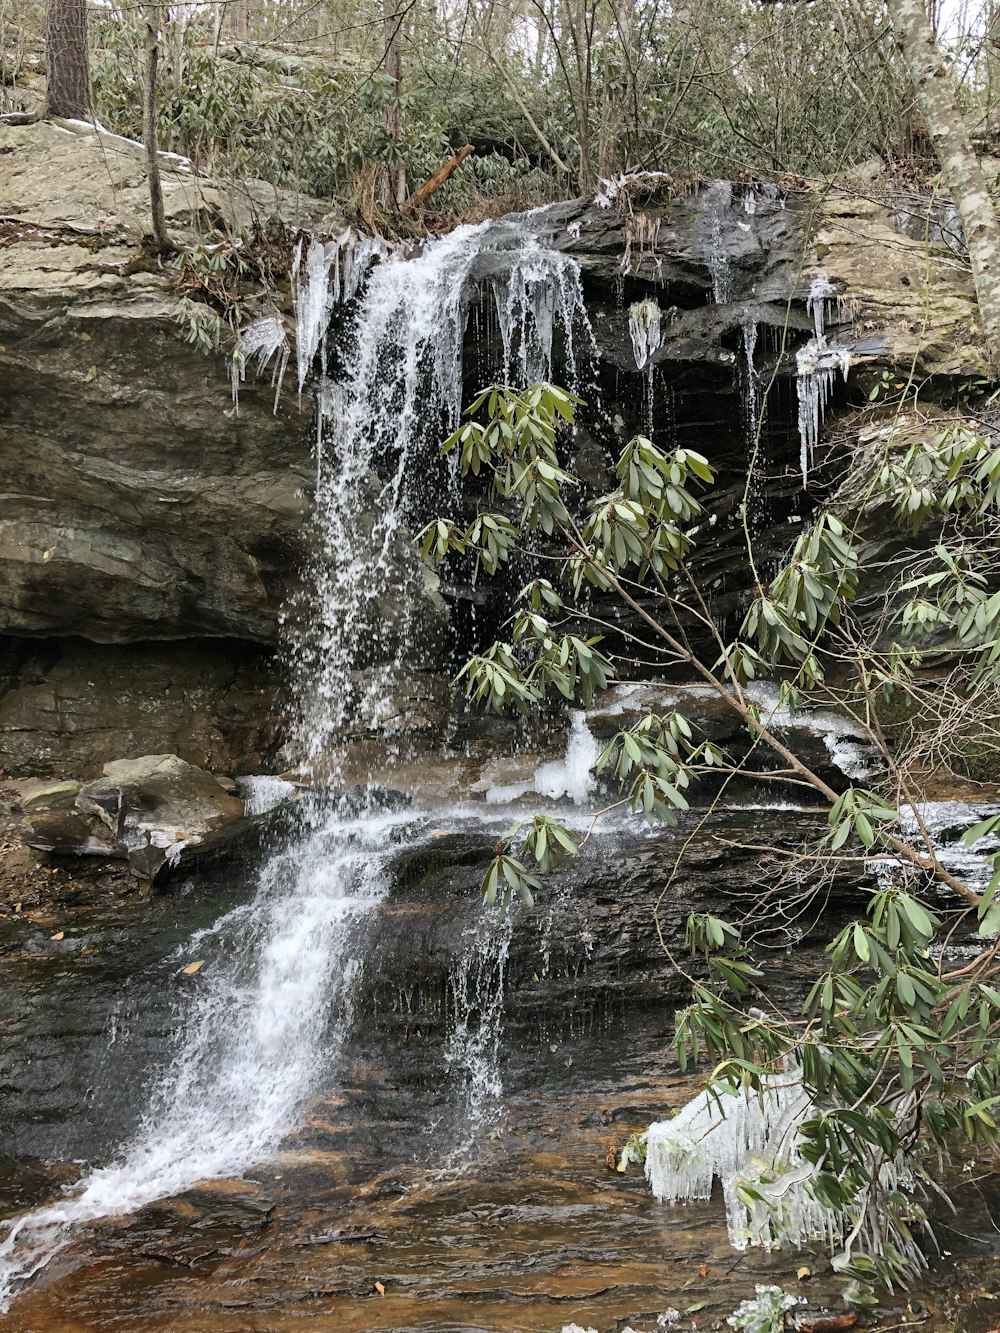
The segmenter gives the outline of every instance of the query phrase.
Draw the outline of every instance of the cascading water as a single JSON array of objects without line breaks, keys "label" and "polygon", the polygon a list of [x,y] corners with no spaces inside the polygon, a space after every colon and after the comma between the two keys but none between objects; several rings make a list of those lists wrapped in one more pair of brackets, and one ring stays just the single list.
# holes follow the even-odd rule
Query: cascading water
[{"label": "cascading water", "polygon": [[459,1081],[465,1117],[474,1136],[496,1121],[503,1087],[500,1069],[500,1058],[507,963],[512,936],[515,908],[503,914],[498,909],[484,910],[476,924],[469,932],[467,946],[452,969],[449,981],[451,1018],[445,1058],[453,1077]]},{"label": "cascading water", "polygon": [[[0,1241],[0,1307],[72,1239],[74,1227],[113,1214],[124,1214],[213,1177],[237,1174],[274,1151],[296,1124],[304,1103],[332,1074],[340,1039],[350,1021],[353,983],[360,966],[356,928],[385,898],[387,850],[419,822],[419,816],[375,813],[361,796],[351,810],[336,794],[336,743],[348,730],[374,728],[393,674],[421,665],[416,608],[424,594],[424,573],[409,544],[404,523],[434,488],[439,439],[458,421],[461,405],[463,340],[469,304],[485,285],[497,304],[504,344],[504,373],[529,379],[549,375],[557,329],[572,379],[575,373],[574,332],[582,332],[593,347],[576,264],[547,246],[544,211],[517,219],[460,228],[410,258],[347,233],[332,243],[314,242],[296,255],[298,381],[301,389],[319,356],[315,551],[308,597],[293,618],[298,743],[305,771],[329,786],[300,803],[301,831],[294,846],[274,855],[260,877],[255,896],[191,942],[176,962],[179,972],[195,944],[206,965],[191,982],[195,995],[184,1018],[175,1060],[153,1089],[141,1127],[111,1165],[93,1170],[59,1202],[14,1219]],[[342,374],[330,379],[326,330],[333,308],[361,293],[340,340]],[[261,357],[285,355],[274,320],[244,335],[244,349]],[[363,290],[361,284],[371,260],[381,259]]]}]

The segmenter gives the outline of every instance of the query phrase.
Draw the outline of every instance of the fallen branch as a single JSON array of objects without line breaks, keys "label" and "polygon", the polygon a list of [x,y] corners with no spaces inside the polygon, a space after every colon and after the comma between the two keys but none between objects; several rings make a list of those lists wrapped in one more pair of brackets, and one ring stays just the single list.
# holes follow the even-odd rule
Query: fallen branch
[{"label": "fallen branch", "polygon": [[471,144],[466,144],[437,172],[421,185],[407,200],[403,208],[404,212],[414,211],[423,205],[427,199],[447,182],[458,168],[475,150]]}]

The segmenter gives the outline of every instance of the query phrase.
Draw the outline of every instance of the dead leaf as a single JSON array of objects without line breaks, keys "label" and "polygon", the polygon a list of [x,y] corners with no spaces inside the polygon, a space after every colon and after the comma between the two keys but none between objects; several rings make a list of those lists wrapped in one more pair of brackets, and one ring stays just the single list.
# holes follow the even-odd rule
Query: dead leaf
[{"label": "dead leaf", "polygon": [[707,1263],[703,1263],[698,1270],[698,1276],[703,1279],[709,1277],[709,1266]]},{"label": "dead leaf", "polygon": [[19,902],[15,904],[14,910],[17,914],[21,913],[23,904]]},{"label": "dead leaf", "polygon": [[59,941],[63,939],[65,933],[64,931],[60,931],[49,937],[54,941]]},{"label": "dead leaf", "polygon": [[613,1142],[608,1149],[605,1158],[605,1165],[607,1169],[613,1170],[617,1170],[617,1156],[615,1144]]},{"label": "dead leaf", "polygon": [[385,1292],[385,1286],[379,1281],[374,1282],[374,1289],[380,1296],[384,1296]]},{"label": "dead leaf", "polygon": [[88,342],[92,340],[92,335],[86,332],[82,332],[78,335],[80,340]]},{"label": "dead leaf", "polygon": [[812,1276],[812,1270],[807,1266],[804,1265],[797,1269],[796,1275],[797,1279],[801,1281]]},{"label": "dead leaf", "polygon": [[85,382],[88,383],[93,382],[97,377],[98,372],[96,365],[92,365],[89,369],[85,377]]},{"label": "dead leaf", "polygon": [[798,1325],[800,1333],[837,1333],[841,1330],[853,1328],[858,1323],[858,1315],[855,1310],[842,1315],[821,1316],[808,1322],[803,1322]]},{"label": "dead leaf", "polygon": [[204,960],[197,960],[184,967],[181,971],[182,975],[194,975],[204,966]]}]

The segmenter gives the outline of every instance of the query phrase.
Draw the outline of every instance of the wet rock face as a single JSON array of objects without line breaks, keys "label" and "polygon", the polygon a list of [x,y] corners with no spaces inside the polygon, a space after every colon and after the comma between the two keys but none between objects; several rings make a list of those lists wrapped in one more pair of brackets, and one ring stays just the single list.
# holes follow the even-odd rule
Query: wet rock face
[{"label": "wet rock face", "polygon": [[[789,907],[802,885],[789,871],[790,855],[823,834],[824,814],[779,812],[773,809],[718,812],[707,831],[695,835],[678,872],[677,857],[691,829],[692,817],[677,831],[620,826],[602,830],[576,864],[548,878],[532,914],[515,907],[505,970],[504,1011],[506,1026],[558,1041],[585,1030],[601,1030],[630,1011],[685,1004],[691,993],[685,971],[691,964],[682,944],[688,914],[707,911],[742,923],[748,937],[758,936],[766,979],[778,1000],[796,995],[804,974],[790,959],[804,932]],[[366,966],[356,1013],[359,1029],[368,1041],[418,1034],[421,1040],[439,1040],[454,1018],[454,981],[462,956],[481,947],[482,906],[477,889],[493,854],[494,829],[449,831],[446,824],[430,841],[404,854],[395,863],[396,892],[365,943]],[[846,872],[835,877],[822,925],[810,932],[809,947],[818,950],[860,907],[871,885]],[[755,843],[761,818],[768,820],[768,836]]]},{"label": "wet rock face", "polygon": [[231,641],[194,639],[175,643],[107,645],[76,639],[8,639],[8,652],[0,655],[0,762],[17,775],[65,774],[84,779],[98,776],[104,763],[118,757],[170,752],[197,766],[220,772],[265,772],[284,732],[285,704],[277,679],[279,671],[273,652],[262,646]]}]

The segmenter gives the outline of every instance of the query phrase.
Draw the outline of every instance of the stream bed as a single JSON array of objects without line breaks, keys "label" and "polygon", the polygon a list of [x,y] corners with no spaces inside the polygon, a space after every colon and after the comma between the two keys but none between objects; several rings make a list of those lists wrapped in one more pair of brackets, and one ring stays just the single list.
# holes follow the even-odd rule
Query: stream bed
[{"label": "stream bed", "polygon": [[[670,1048],[674,1012],[685,986],[657,946],[649,885],[663,882],[676,854],[679,835],[621,826],[596,839],[577,867],[553,880],[535,913],[515,912],[506,935],[484,932],[475,887],[497,831],[495,819],[424,817],[390,863],[392,888],[354,935],[364,961],[337,1056],[280,1136],[280,1145],[242,1172],[168,1192],[130,1213],[83,1220],[12,1304],[3,1326],[21,1333],[81,1329],[213,1333],[249,1330],[560,1330],[571,1323],[601,1331],[669,1327],[713,1328],[763,1281],[804,1295],[812,1308],[839,1308],[839,1285],[822,1255],[737,1253],[729,1247],[721,1201],[670,1208],[655,1203],[639,1168],[618,1174],[607,1162],[624,1140],[691,1096],[699,1082],[680,1078]],[[60,942],[28,920],[5,919],[2,936],[4,1161],[0,1164],[0,1207],[7,1218],[55,1201],[141,1134],[155,1086],[171,1078],[185,1023],[215,965],[210,924],[252,900],[254,866],[227,864],[175,883],[169,896],[66,908]],[[942,1255],[918,1290],[924,1316],[916,1322],[900,1296],[883,1302],[884,1327],[990,1328],[990,1300],[983,1296],[982,1319],[965,1308],[975,1293],[997,1290],[997,1197],[968,1162],[956,1216],[937,1219]],[[697,840],[662,918],[672,934],[692,906],[724,912],[749,892],[761,895],[760,865],[726,841],[767,819],[777,858],[816,828],[812,812],[735,810]],[[853,898],[834,887],[823,894],[822,934],[764,941],[765,968],[779,997],[795,996]]]}]

